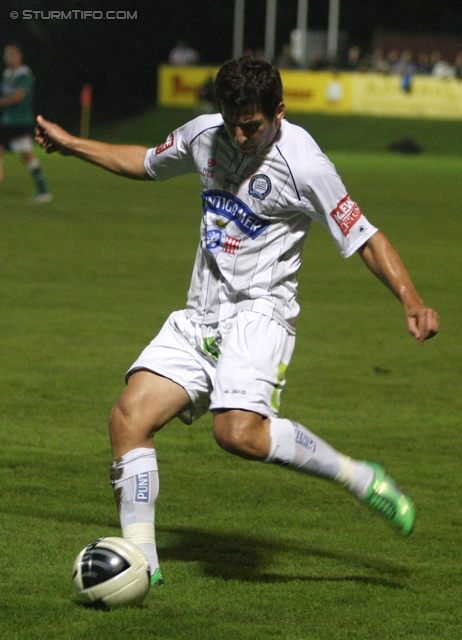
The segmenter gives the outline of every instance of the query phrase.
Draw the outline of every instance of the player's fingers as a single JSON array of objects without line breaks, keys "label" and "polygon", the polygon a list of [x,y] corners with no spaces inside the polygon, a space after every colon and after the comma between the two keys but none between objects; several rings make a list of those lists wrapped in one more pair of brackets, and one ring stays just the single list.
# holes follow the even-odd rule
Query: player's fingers
[{"label": "player's fingers", "polygon": [[439,318],[437,313],[432,309],[423,307],[425,308],[420,309],[414,314],[408,317],[408,328],[410,332],[417,340],[421,345],[427,340],[433,337],[438,333],[439,327]]},{"label": "player's fingers", "polygon": [[36,125],[35,132],[35,140],[40,146],[44,146],[45,139],[43,130],[37,126]]},{"label": "player's fingers", "polygon": [[425,335],[424,340],[429,339],[436,335],[439,330],[439,316],[433,309],[427,309],[423,317],[421,331]]},{"label": "player's fingers", "polygon": [[420,332],[417,325],[417,321],[415,317],[416,316],[407,316],[406,320],[409,333],[414,337],[420,342]]}]

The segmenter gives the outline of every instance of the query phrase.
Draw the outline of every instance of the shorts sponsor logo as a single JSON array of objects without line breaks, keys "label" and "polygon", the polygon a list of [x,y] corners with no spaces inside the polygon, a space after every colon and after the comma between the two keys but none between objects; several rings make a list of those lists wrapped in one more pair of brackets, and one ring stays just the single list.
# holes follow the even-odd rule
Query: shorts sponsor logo
[{"label": "shorts sponsor logo", "polygon": [[213,178],[214,176],[214,171],[212,171],[206,168],[203,168],[202,172],[205,177],[209,178]]},{"label": "shorts sponsor logo", "polygon": [[316,448],[316,441],[295,426],[296,443],[300,445],[315,454]]},{"label": "shorts sponsor logo", "polygon": [[135,476],[135,493],[133,501],[135,503],[149,503],[150,485],[150,481],[149,472],[145,472]]},{"label": "shorts sponsor logo", "polygon": [[207,165],[209,168],[213,168],[215,166],[216,162],[217,161],[213,158],[209,158],[207,162]]},{"label": "shorts sponsor logo", "polygon": [[226,394],[239,394],[246,395],[246,391],[241,389],[225,389],[224,392]]},{"label": "shorts sponsor logo", "polygon": [[361,212],[357,203],[352,200],[349,195],[348,195],[338,202],[337,206],[330,214],[330,215],[340,228],[345,237],[349,235],[350,230],[361,217]]},{"label": "shorts sponsor logo", "polygon": [[262,174],[258,174],[252,178],[249,184],[249,194],[254,197],[260,200],[264,200],[269,194],[271,192],[272,186],[270,179],[266,175]]},{"label": "shorts sponsor logo", "polygon": [[155,153],[155,155],[158,155],[174,145],[174,134],[170,133],[165,142],[157,146]]}]

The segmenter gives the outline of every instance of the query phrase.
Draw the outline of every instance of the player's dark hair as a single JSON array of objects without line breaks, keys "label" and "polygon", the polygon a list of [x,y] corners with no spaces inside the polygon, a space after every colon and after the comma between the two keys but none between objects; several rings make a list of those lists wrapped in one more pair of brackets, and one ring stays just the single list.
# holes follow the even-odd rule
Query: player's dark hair
[{"label": "player's dark hair", "polygon": [[19,50],[20,53],[23,53],[23,49],[22,44],[17,41],[7,41],[3,48],[5,49],[7,47],[13,47]]},{"label": "player's dark hair", "polygon": [[279,71],[265,60],[245,56],[240,58],[230,60],[223,65],[217,75],[215,82],[215,98],[220,109],[226,109],[232,112],[243,113],[251,113],[255,110],[260,111],[266,118],[271,119],[275,117],[279,105],[283,99],[283,92],[282,83]]}]

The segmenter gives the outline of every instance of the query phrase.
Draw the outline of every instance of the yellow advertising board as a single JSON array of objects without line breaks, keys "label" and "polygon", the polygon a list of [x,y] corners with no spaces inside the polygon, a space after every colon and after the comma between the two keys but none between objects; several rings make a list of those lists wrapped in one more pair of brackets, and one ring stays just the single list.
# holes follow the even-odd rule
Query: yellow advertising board
[{"label": "yellow advertising board", "polygon": [[[281,75],[284,86],[284,98],[288,109],[294,111],[349,112],[350,80],[349,74],[336,74],[325,72],[282,71]],[[164,106],[191,107],[197,104],[197,90],[211,77],[215,77],[219,67],[179,66],[163,65],[159,67],[158,102]]]},{"label": "yellow advertising board", "polygon": [[351,78],[352,88],[351,112],[361,114],[422,118],[445,118],[458,119],[462,118],[462,81],[454,78],[448,79],[422,75],[417,75],[411,78],[408,86],[401,76],[396,74],[388,75],[369,73],[360,74],[354,73]]},{"label": "yellow advertising board", "polygon": [[351,79],[350,74],[340,74],[329,72],[291,71],[281,71],[281,76],[284,88],[284,100],[288,111],[301,112],[314,111],[328,113],[350,113],[351,89]]},{"label": "yellow advertising board", "polygon": [[220,67],[179,66],[163,65],[159,67],[158,76],[158,103],[164,106],[192,107],[198,103],[197,90],[211,77],[215,78],[219,68]]},{"label": "yellow advertising board", "polygon": [[[284,99],[289,112],[316,112],[332,114],[357,114],[395,117],[432,118],[447,118],[458,119],[462,118],[462,81],[455,79],[444,79],[427,76],[414,76],[408,84],[404,83],[402,77],[396,74],[388,75],[369,73],[343,73],[282,70],[281,75],[284,87]],[[198,103],[197,91],[208,79],[216,75],[219,67],[205,67],[195,66],[187,67],[164,65],[159,67],[158,102],[164,106],[193,107]]]}]

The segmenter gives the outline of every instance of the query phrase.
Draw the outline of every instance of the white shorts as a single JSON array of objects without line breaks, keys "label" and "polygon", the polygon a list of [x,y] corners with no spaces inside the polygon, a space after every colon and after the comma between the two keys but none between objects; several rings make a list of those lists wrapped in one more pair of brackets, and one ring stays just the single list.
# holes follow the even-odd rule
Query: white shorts
[{"label": "white shorts", "polygon": [[19,153],[25,153],[33,151],[33,140],[31,136],[27,135],[13,139],[10,143],[10,147],[11,151]]},{"label": "white shorts", "polygon": [[149,370],[170,379],[184,388],[190,397],[191,406],[178,417],[188,425],[209,410],[230,409],[241,409],[255,412],[266,417],[277,416],[280,404],[280,395],[285,382],[285,373],[294,349],[295,337],[269,316],[250,311],[241,311],[234,317],[214,325],[202,325],[192,322],[187,316],[185,311],[176,311],[170,315],[159,333],[143,351],[127,373],[126,379],[138,369]]}]

